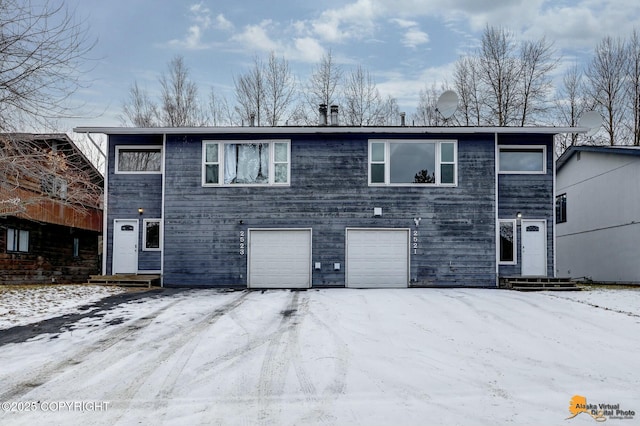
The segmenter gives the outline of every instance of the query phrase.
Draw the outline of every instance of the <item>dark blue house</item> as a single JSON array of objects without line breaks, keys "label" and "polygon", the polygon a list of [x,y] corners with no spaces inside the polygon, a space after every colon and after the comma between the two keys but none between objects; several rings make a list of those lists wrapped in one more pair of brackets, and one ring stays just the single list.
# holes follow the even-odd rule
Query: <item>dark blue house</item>
[{"label": "dark blue house", "polygon": [[533,127],[359,127],[321,126],[317,127],[80,128],[76,132],[108,134],[108,149],[104,225],[104,274],[161,274],[164,286],[210,286],[262,288],[463,286],[496,287],[500,276],[554,276],[554,134],[581,131],[577,128]]}]

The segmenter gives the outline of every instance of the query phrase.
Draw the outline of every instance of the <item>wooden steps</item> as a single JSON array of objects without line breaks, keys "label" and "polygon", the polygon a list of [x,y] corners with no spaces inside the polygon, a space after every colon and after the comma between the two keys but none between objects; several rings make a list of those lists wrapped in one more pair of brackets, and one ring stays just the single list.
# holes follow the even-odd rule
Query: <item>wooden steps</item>
[{"label": "wooden steps", "polygon": [[117,274],[115,275],[91,275],[88,283],[92,284],[109,285],[130,286],[134,287],[138,286],[142,286],[150,288],[153,286],[159,286],[161,275],[143,274]]},{"label": "wooden steps", "polygon": [[521,291],[580,291],[581,288],[577,286],[575,282],[569,278],[543,277],[500,277],[499,284],[500,282],[499,288]]}]

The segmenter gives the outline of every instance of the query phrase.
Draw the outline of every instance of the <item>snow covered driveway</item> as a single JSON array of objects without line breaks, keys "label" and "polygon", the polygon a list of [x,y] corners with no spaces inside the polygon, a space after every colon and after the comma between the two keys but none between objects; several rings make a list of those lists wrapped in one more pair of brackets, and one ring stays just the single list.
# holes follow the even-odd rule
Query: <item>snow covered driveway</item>
[{"label": "snow covered driveway", "polygon": [[[60,327],[43,327],[47,332],[0,346],[0,423],[12,425],[53,424],[67,425],[156,424],[201,425],[398,425],[595,424],[595,420],[584,413],[568,421],[568,406],[573,395],[584,395],[589,402],[617,404],[636,413],[634,420],[609,420],[607,424],[635,424],[640,418],[640,291],[625,290],[570,293],[522,293],[496,290],[440,289],[368,290],[330,289],[301,291],[268,291],[168,290],[95,309],[51,323]],[[15,329],[0,330],[8,339]]]}]

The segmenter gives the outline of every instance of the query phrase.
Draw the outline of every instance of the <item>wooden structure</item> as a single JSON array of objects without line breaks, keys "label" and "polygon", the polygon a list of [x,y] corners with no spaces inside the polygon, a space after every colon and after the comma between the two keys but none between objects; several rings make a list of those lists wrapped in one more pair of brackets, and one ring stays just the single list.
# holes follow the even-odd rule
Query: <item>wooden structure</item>
[{"label": "wooden structure", "polygon": [[[2,168],[0,172],[0,266],[0,284],[51,283],[85,282],[90,274],[99,272],[100,258],[100,241],[103,221],[101,205],[104,178],[66,134],[2,134],[0,138],[0,152]],[[5,158],[12,155],[13,159]]]}]

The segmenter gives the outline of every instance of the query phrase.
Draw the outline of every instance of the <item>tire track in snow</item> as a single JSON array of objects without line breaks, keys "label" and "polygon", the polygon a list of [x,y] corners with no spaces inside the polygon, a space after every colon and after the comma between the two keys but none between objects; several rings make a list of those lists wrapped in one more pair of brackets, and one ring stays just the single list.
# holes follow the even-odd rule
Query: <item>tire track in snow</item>
[{"label": "tire track in snow", "polygon": [[[61,360],[53,361],[45,364],[30,372],[27,377],[21,378],[19,382],[14,384],[7,390],[0,395],[0,400],[9,400],[18,398],[49,382],[66,371],[71,368],[76,368],[80,364],[89,356],[96,353],[101,353],[106,351],[123,340],[129,337],[148,325],[156,318],[171,307],[180,302],[180,300],[176,300],[163,306],[140,318],[136,319],[132,322],[124,324],[112,331],[95,343],[88,346],[84,347]],[[111,364],[114,361],[109,360]]]}]

